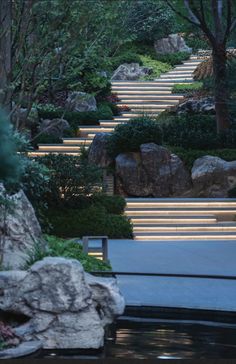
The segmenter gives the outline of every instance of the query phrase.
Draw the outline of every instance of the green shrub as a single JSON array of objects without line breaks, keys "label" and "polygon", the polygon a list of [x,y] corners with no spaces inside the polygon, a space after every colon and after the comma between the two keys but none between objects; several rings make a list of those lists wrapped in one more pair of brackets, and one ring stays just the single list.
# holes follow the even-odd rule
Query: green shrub
[{"label": "green shrub", "polygon": [[42,259],[47,256],[58,257],[63,257],[67,258],[76,259],[80,262],[85,270],[89,272],[94,271],[106,271],[111,270],[110,264],[102,261],[92,256],[83,253],[82,249],[82,245],[70,240],[66,240],[53,236],[46,235],[45,239],[48,245],[48,249],[45,253],[39,246],[35,245],[35,246],[32,250],[28,252],[28,257],[24,266],[24,269],[28,269],[37,261]]},{"label": "green shrub", "polygon": [[132,238],[132,226],[128,219],[124,216],[115,215],[107,213],[105,208],[101,206],[92,206],[86,209],[48,209],[47,216],[52,226],[52,234],[65,238],[69,238],[82,237],[86,235],[106,235],[110,238]]},{"label": "green shrub", "polygon": [[43,119],[51,119],[60,118],[63,116],[64,119],[68,121],[71,127],[75,130],[77,130],[78,126],[81,125],[97,125],[99,124],[99,120],[109,120],[113,118],[113,114],[111,108],[107,105],[101,105],[98,109],[97,111],[83,112],[66,112],[62,109],[52,110],[45,110],[45,109],[38,106],[39,117]]},{"label": "green shrub", "polygon": [[0,182],[4,183],[5,187],[10,187],[20,182],[20,180],[24,172],[24,167],[21,162],[21,157],[17,153],[17,145],[13,130],[9,120],[0,113]]},{"label": "green shrub", "polygon": [[105,208],[108,213],[120,215],[123,214],[126,204],[126,203],[125,199],[121,196],[118,195],[110,196],[103,194],[97,194],[93,196],[92,201],[95,205],[101,205]]},{"label": "green shrub", "polygon": [[138,63],[141,65],[142,65],[142,61],[140,56],[136,53],[131,50],[125,50],[125,51],[117,56],[113,57],[111,61],[112,69],[114,70],[118,68],[121,64],[128,63]]},{"label": "green shrub", "polygon": [[206,155],[210,155],[218,157],[223,159],[227,161],[231,161],[236,160],[236,149],[211,149],[207,150],[189,149],[185,149],[181,147],[177,147],[169,146],[167,147],[174,153],[178,155],[189,169],[191,169],[195,160]]},{"label": "green shrub", "polygon": [[84,199],[97,191],[97,189],[102,187],[102,171],[96,166],[88,164],[86,156],[82,154],[80,157],[65,155],[49,155],[42,157],[38,157],[37,161],[47,167],[50,172],[50,177],[49,186],[50,192],[47,193],[44,198],[50,207],[51,206],[75,207],[79,208],[79,203],[81,199]]},{"label": "green shrub", "polygon": [[160,74],[167,72],[173,68],[168,64],[164,63],[158,60],[154,59],[149,56],[144,55],[140,55],[140,59],[142,60],[142,63],[144,66],[152,69],[152,72],[144,77],[145,80],[151,80],[155,78],[159,78]]},{"label": "green shrub", "polygon": [[188,47],[192,48],[192,51],[195,52],[201,49],[209,49],[210,47],[210,46],[206,39],[205,39],[199,34],[195,34],[192,36],[187,36],[185,37],[185,41]]},{"label": "green shrub", "polygon": [[201,90],[203,87],[203,83],[201,82],[193,82],[195,83],[183,84],[175,84],[172,89],[172,93],[177,94],[191,94],[195,91]]},{"label": "green shrub", "polygon": [[234,148],[236,144],[236,123],[232,123],[231,129],[230,129],[225,132],[217,135],[215,115],[211,115],[198,113],[194,114],[188,114],[176,115],[172,113],[166,113],[158,118],[158,119],[162,128],[163,134],[163,139],[164,143],[172,146],[181,147],[188,149],[200,149],[204,150],[208,149],[227,148]]},{"label": "green shrub", "polygon": [[36,147],[39,144],[61,144],[63,140],[62,139],[62,138],[56,136],[51,134],[41,133],[43,134],[39,134],[33,141],[33,145]]},{"label": "green shrub", "polygon": [[145,116],[133,119],[132,119],[127,123],[117,125],[113,133],[109,137],[107,143],[107,148],[109,153],[111,157],[115,157],[121,153],[134,151],[138,151],[141,144],[153,142],[153,143],[160,144],[162,143],[162,132],[157,122],[150,118]]},{"label": "green shrub", "polygon": [[180,64],[184,61],[188,59],[190,56],[190,54],[186,52],[175,52],[177,53],[161,54],[157,54],[156,58],[157,58],[158,61],[169,64],[169,65],[174,66]]}]

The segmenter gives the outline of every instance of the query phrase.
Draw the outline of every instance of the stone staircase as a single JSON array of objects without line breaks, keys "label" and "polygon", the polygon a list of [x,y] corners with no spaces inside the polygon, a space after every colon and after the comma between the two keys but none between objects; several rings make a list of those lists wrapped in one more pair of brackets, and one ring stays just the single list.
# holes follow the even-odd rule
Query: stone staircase
[{"label": "stone staircase", "polygon": [[160,241],[169,240],[236,240],[236,221],[234,221],[236,214],[236,199],[202,199],[196,198],[192,199],[170,198],[126,198],[127,205],[125,212],[133,224],[134,238],[138,240]]},{"label": "stone staircase", "polygon": [[172,106],[178,104],[180,100],[185,96],[172,94],[172,89],[175,83],[180,83],[184,84],[193,82],[192,74],[196,67],[202,62],[202,58],[194,55],[186,61],[172,70],[162,75],[157,79],[153,81],[116,81],[112,82],[112,92],[117,94],[120,100],[118,106],[126,106],[131,110],[122,112],[120,116],[115,117],[111,120],[100,120],[99,125],[95,126],[80,126],[80,137],[74,138],[63,138],[63,144],[38,144],[38,150],[28,154],[34,156],[44,155],[50,153],[60,153],[72,155],[79,155],[81,148],[88,148],[96,134],[102,132],[112,132],[116,125],[127,121],[131,118],[146,115],[155,117]]}]

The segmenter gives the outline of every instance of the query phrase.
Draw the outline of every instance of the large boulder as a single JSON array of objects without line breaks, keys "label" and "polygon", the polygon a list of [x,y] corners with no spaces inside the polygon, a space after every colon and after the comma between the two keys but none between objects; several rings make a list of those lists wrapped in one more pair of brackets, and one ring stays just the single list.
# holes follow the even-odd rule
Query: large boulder
[{"label": "large boulder", "polygon": [[40,124],[40,132],[44,133],[45,134],[52,135],[59,138],[62,138],[66,130],[70,130],[70,126],[68,122],[64,119],[57,118],[55,119],[51,119],[53,120],[47,119],[43,120]]},{"label": "large boulder", "polygon": [[0,273],[0,288],[2,293],[0,301],[0,310],[26,315],[30,319],[27,323],[17,328],[15,332],[26,340],[40,340],[45,349],[96,349],[102,347],[104,343],[104,327],[113,321],[116,316],[122,314],[125,306],[123,298],[119,290],[115,279],[107,278],[98,278],[85,273],[81,264],[76,260],[57,257],[47,257],[33,265],[29,271],[20,273],[13,271]]},{"label": "large boulder", "polygon": [[117,191],[123,195],[142,197],[148,196],[153,197],[158,197],[183,196],[191,187],[191,181],[190,176],[183,163],[177,155],[173,154],[164,147],[151,143],[149,143],[140,145],[140,152],[122,153],[116,157],[116,177]]},{"label": "large boulder", "polygon": [[41,245],[42,248],[45,247],[45,243],[42,237],[42,232],[33,208],[31,204],[22,190],[13,195],[8,195],[3,187],[0,183],[0,199],[2,198],[6,201],[7,205],[0,205],[0,237],[2,249],[2,263],[3,267],[15,269],[21,268],[27,258],[29,253],[35,246],[35,244]]},{"label": "large boulder", "polygon": [[120,65],[114,72],[112,76],[111,80],[115,81],[116,80],[137,80],[146,75],[150,74],[152,71],[152,69],[147,67],[143,67],[141,66],[137,63],[131,63],[129,64],[127,63]]},{"label": "large boulder", "polygon": [[236,161],[228,162],[218,157],[206,155],[206,156],[197,159],[194,163],[192,169],[193,193],[199,197],[211,197],[222,198],[227,197],[229,190],[236,186]]},{"label": "large boulder", "polygon": [[88,159],[89,163],[94,164],[102,168],[106,168],[107,167],[112,163],[112,159],[109,156],[106,148],[107,140],[110,134],[111,133],[98,133],[94,138],[92,143],[90,146],[88,155]]},{"label": "large boulder", "polygon": [[70,92],[66,101],[66,107],[68,111],[87,112],[92,111],[96,111],[97,107],[96,100],[94,96],[83,92]]},{"label": "large boulder", "polygon": [[155,41],[154,46],[155,49],[158,54],[165,54],[179,52],[186,52],[191,53],[192,49],[187,46],[183,38],[178,34],[170,34],[168,37],[160,39]]},{"label": "large boulder", "polygon": [[189,99],[181,103],[175,107],[174,108],[175,112],[180,115],[180,114],[187,113],[193,114],[194,113],[206,113],[215,114],[215,105],[214,98],[210,97],[203,97],[205,98],[197,99]]}]

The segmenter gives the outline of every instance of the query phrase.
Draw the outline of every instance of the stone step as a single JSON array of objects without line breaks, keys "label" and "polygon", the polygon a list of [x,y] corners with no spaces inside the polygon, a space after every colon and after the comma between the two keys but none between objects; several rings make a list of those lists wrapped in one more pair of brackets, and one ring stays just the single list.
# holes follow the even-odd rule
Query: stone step
[{"label": "stone step", "polygon": [[80,126],[79,128],[80,132],[85,132],[87,133],[92,132],[96,131],[95,132],[99,130],[101,132],[108,132],[113,128],[111,127],[102,127],[101,125],[98,125],[94,126]]},{"label": "stone step", "polygon": [[28,156],[33,158],[34,157],[40,157],[52,154],[64,154],[74,156],[79,156],[81,154],[80,151],[73,152],[63,151],[65,150],[59,151],[56,152],[51,150],[52,151],[38,151],[28,152],[27,154]]},{"label": "stone step", "polygon": [[172,86],[167,88],[170,90],[166,91],[147,91],[141,88],[140,90],[126,90],[125,88],[123,92],[123,90],[119,90],[115,91],[115,92],[119,98],[123,96],[132,96],[139,97],[144,96],[148,97],[151,96],[155,97],[170,96],[172,95]]},{"label": "stone step", "polygon": [[154,198],[150,197],[144,198],[126,198],[126,202],[128,206],[129,205],[133,204],[135,206],[145,204],[153,205],[153,204],[157,206],[161,203],[162,204],[175,204],[173,205],[182,204],[200,204],[204,203],[211,204],[227,204],[231,205],[232,204],[236,204],[236,198],[183,198]]},{"label": "stone step", "polygon": [[204,224],[202,223],[207,224],[211,223],[212,224],[217,222],[216,216],[214,215],[206,215],[208,214],[200,215],[184,215],[174,214],[170,215],[148,215],[140,216],[130,215],[129,213],[129,217],[135,226],[140,225],[144,225],[148,224],[150,225],[171,224],[179,224],[183,223],[188,224],[200,224],[198,223]]},{"label": "stone step", "polygon": [[[165,111],[165,109],[161,109],[157,111],[144,110],[146,111],[144,112],[132,112],[122,113],[122,117],[126,119],[127,121],[131,119],[132,118],[136,118],[145,116],[149,116],[151,118],[155,118],[163,111]],[[115,119],[116,121],[116,118]]]},{"label": "stone step", "polygon": [[126,105],[132,108],[135,107],[141,107],[139,106],[158,108],[165,108],[179,103],[179,100],[166,100],[168,101],[160,100],[141,100],[143,101],[137,100],[137,102],[136,102],[133,100],[127,100],[127,102],[124,102],[124,99],[122,102],[118,102],[117,105],[123,107],[121,106],[126,106]]},{"label": "stone step", "polygon": [[135,224],[133,228],[134,233],[159,232],[213,232],[236,232],[236,223],[230,222],[226,223],[204,224],[169,224],[156,225],[150,224]]},{"label": "stone step", "polygon": [[192,76],[180,77],[181,76],[172,75],[174,76],[170,75],[171,76],[167,75],[161,75],[160,78],[167,83],[170,82],[182,82],[189,81],[194,82],[194,80]]},{"label": "stone step", "polygon": [[225,240],[230,240],[234,241],[236,238],[236,233],[234,232],[207,232],[203,231],[205,232],[172,232],[166,233],[160,232],[140,233],[142,232],[134,234],[135,240],[140,240],[157,241],[166,240],[170,241],[175,240]]},{"label": "stone step", "polygon": [[[74,145],[56,144],[40,144],[39,146],[38,144],[39,151],[46,152],[72,152],[81,151],[81,150],[83,146],[75,144]],[[86,146],[84,146],[85,149],[89,148]]]},{"label": "stone step", "polygon": [[93,139],[94,138],[90,138],[86,137],[87,138],[64,138],[63,141],[63,145],[78,145],[82,146],[86,145],[88,146],[92,143]]},{"label": "stone step", "polygon": [[123,94],[118,96],[121,101],[126,101],[124,100],[131,101],[150,101],[170,101],[175,100],[173,101],[178,101],[184,98],[184,96],[182,95],[177,94],[165,95],[155,95],[149,94],[151,95],[143,94],[137,94],[139,95],[131,94]]},{"label": "stone step", "polygon": [[175,76],[179,78],[180,77],[185,78],[185,77],[189,78],[187,77],[192,77],[193,72],[191,71],[193,70],[188,71],[176,70],[172,71],[170,71],[160,76],[161,78],[165,76],[167,77],[171,76]]}]

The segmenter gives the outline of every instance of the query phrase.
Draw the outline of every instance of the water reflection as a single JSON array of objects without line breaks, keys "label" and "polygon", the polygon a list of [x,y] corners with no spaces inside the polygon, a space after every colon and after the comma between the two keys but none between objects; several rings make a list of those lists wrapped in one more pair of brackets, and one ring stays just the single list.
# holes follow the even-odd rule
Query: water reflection
[{"label": "water reflection", "polygon": [[132,358],[143,359],[147,358],[170,359],[213,358],[236,358],[236,327],[226,327],[208,326],[196,323],[195,324],[185,323],[150,323],[126,322],[119,323],[116,333],[116,340],[107,342],[105,350],[105,356],[115,358]]}]

